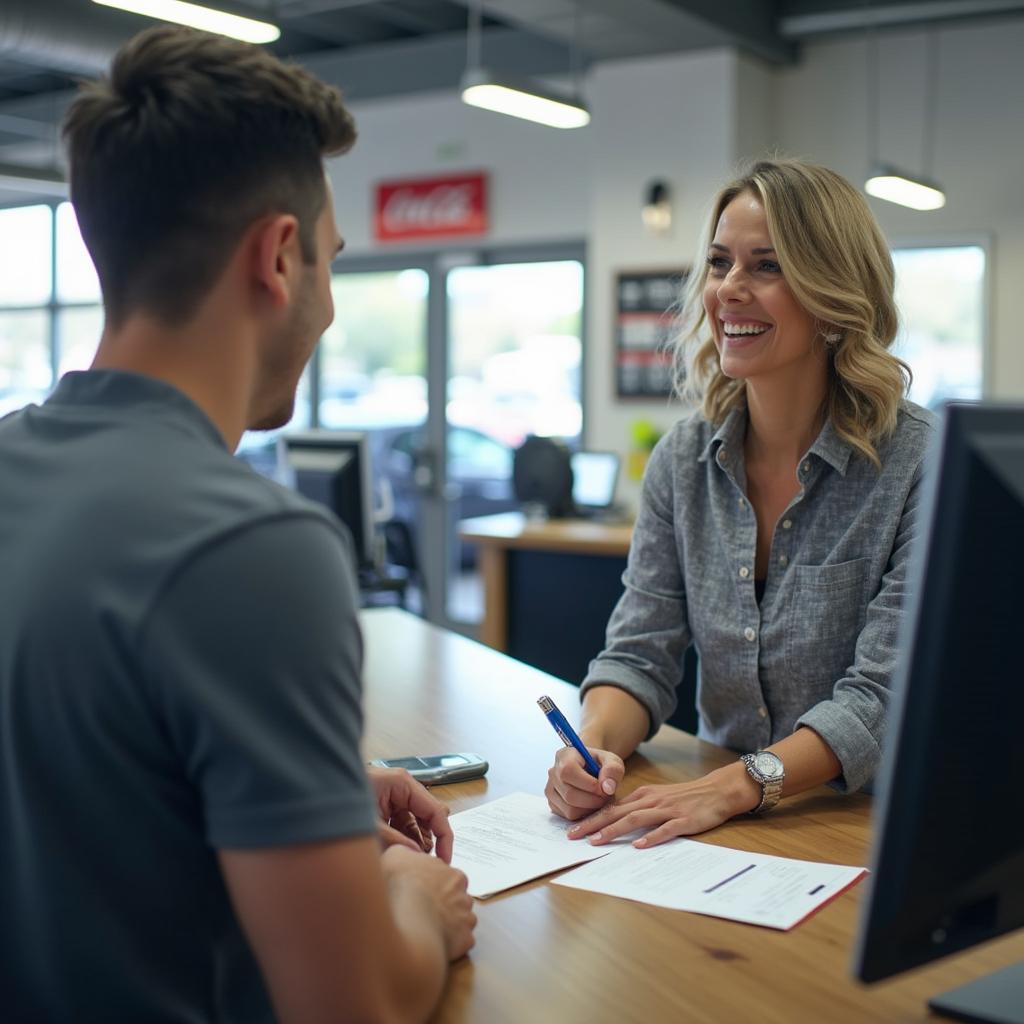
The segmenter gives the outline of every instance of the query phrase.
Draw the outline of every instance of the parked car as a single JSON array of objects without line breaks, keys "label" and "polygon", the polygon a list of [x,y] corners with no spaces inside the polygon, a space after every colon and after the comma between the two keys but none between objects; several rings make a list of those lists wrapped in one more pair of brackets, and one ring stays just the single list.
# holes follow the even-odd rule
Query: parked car
[{"label": "parked car", "polygon": [[[447,434],[448,482],[458,487],[457,520],[507,510],[515,505],[512,493],[512,450],[500,441],[474,428],[461,426],[450,426]],[[376,471],[388,479],[397,497],[418,496],[419,488],[414,475],[426,442],[423,427],[407,427],[396,430],[372,431],[371,436]]]},{"label": "parked car", "polygon": [[[512,489],[512,448],[473,427],[451,425],[448,430],[448,485],[456,492],[452,495],[450,548],[458,553],[458,563],[463,568],[470,568],[475,562],[475,549],[457,544],[457,523],[464,519],[514,510],[519,507]],[[434,472],[424,456],[425,438],[422,425],[368,431],[375,476],[385,481],[394,501],[394,516],[410,523],[418,540],[421,536],[421,506],[424,483],[423,474]]]}]

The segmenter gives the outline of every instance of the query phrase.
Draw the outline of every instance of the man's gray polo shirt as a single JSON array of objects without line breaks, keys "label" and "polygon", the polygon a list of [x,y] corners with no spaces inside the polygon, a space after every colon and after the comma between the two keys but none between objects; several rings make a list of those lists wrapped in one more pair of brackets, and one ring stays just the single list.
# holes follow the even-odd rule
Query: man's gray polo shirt
[{"label": "man's gray polo shirt", "polygon": [[356,597],[344,535],[325,512],[255,474],[229,453],[208,418],[179,391],[149,378],[111,371],[67,374],[49,401],[0,420],[0,1017],[21,1021],[264,1021],[272,1016],[267,994],[229,902],[216,860],[216,848],[269,846],[373,833],[375,816],[359,753],[361,640],[355,615]]}]

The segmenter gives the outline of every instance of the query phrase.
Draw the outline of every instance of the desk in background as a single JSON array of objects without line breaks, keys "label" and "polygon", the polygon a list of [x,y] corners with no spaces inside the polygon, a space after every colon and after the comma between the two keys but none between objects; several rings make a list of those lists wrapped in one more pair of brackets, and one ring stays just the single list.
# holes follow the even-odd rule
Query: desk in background
[{"label": "desk in background", "polygon": [[[632,525],[575,519],[532,521],[517,512],[464,520],[460,524],[460,539],[478,546],[480,569],[484,585],[485,609],[479,637],[486,645],[564,680],[580,684],[590,662],[603,647],[608,619],[623,590],[621,581],[632,536]],[[691,651],[687,656],[684,682],[678,692],[679,707],[671,720],[673,725],[696,732],[696,659]]]},{"label": "desk in background", "polygon": [[[1016,934],[867,989],[848,975],[857,911],[867,883],[858,884],[791,932],[780,932],[549,885],[540,880],[477,903],[477,944],[469,957],[454,966],[434,1020],[443,1024],[518,1024],[524,1021],[683,1021],[700,1024],[753,1020],[766,1024],[935,1021],[924,1005],[928,996],[1024,958],[1024,934]],[[433,627],[402,611],[388,609],[362,613],[366,644],[366,757],[383,757],[462,750],[479,752],[491,762],[487,778],[434,790],[455,812],[518,790],[540,792],[558,742],[534,701],[548,693],[574,722],[579,720],[572,687],[462,637]],[[844,797],[821,787],[788,800],[767,818],[740,817],[702,838],[709,843],[784,856],[856,865],[867,863],[871,801],[863,795]],[[628,762],[624,793],[641,784],[689,781],[734,758],[732,754],[672,728],[664,728]]]}]

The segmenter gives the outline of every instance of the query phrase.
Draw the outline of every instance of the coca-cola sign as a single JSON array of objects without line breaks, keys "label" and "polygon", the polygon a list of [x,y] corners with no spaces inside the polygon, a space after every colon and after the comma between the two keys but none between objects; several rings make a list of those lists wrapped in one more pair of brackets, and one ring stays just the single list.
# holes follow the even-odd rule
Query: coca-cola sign
[{"label": "coca-cola sign", "polygon": [[487,229],[487,175],[483,173],[464,175],[377,183],[376,192],[375,217],[375,237],[381,241],[406,240],[483,234]]}]

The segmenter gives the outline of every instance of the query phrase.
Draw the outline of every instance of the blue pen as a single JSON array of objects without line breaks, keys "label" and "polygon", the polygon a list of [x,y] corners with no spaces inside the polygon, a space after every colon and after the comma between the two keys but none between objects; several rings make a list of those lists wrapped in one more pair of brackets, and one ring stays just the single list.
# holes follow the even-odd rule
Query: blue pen
[{"label": "blue pen", "polygon": [[561,738],[566,746],[572,746],[580,754],[584,761],[584,765],[587,772],[596,778],[599,774],[601,768],[584,745],[572,727],[553,702],[548,696],[542,696],[537,702],[543,712],[552,726]]}]

